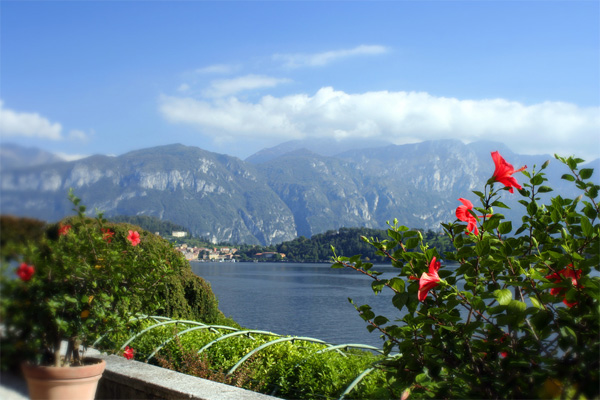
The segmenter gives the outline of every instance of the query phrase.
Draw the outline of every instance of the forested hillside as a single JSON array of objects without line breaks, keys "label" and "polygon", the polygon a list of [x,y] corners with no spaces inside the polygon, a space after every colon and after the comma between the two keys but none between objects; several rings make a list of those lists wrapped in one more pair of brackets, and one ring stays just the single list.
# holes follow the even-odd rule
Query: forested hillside
[{"label": "forested hillside", "polygon": [[[256,259],[256,253],[273,252],[285,254],[285,257],[274,257],[278,260],[305,262],[329,261],[333,255],[331,245],[335,248],[337,254],[350,256],[361,254],[363,259],[373,262],[386,262],[385,258],[377,254],[374,248],[363,241],[360,237],[387,239],[387,230],[360,228],[341,228],[337,230],[331,230],[321,234],[314,235],[310,239],[302,236],[291,241],[287,241],[276,245],[264,247],[258,246],[241,246],[240,253],[242,260]],[[424,240],[432,247],[437,248],[438,252],[443,255],[445,251],[451,251],[452,242],[443,234],[429,230],[423,233]]]}]

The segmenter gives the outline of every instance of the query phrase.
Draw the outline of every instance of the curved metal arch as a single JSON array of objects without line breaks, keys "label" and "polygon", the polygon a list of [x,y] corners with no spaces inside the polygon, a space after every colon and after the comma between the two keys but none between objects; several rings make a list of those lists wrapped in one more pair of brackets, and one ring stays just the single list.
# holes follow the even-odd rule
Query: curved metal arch
[{"label": "curved metal arch", "polygon": [[354,348],[361,349],[372,350],[379,353],[383,355],[386,354],[381,349],[373,346],[361,344],[341,344],[339,345],[333,345],[326,348],[318,351],[314,354],[324,353],[330,351],[341,349],[347,350],[349,348]]},{"label": "curved metal arch", "polygon": [[[344,357],[349,357],[343,352],[339,350],[343,349],[346,350],[349,348],[357,348],[376,351],[384,356],[384,352],[380,349],[369,345],[357,344],[342,344],[338,345],[330,345],[325,348],[312,353],[293,366],[292,370],[296,369],[310,358],[318,354],[325,353],[331,351],[336,351]],[[275,395],[279,388],[275,388],[271,393],[271,395]]]},{"label": "curved metal arch", "polygon": [[161,326],[178,323],[195,325],[200,326],[209,326],[207,325],[196,321],[182,320],[169,320],[159,323],[155,324],[141,331],[129,339],[121,346],[120,350],[124,350],[127,345],[148,331]]},{"label": "curved metal arch", "polygon": [[299,366],[311,357],[317,354],[320,354],[331,351],[336,351],[343,356],[346,357],[348,356],[339,349],[347,350],[349,348],[357,348],[376,351],[384,356],[384,352],[380,349],[369,345],[357,344],[341,344],[339,345],[330,345],[323,349],[317,351],[313,353],[306,357],[294,366],[293,369],[297,368]]},{"label": "curved metal arch", "polygon": [[[141,315],[139,316],[130,318],[128,322],[134,322],[140,320],[146,319],[163,320],[172,320],[171,318],[167,317],[159,316],[155,316]],[[110,329],[109,331],[105,333],[101,336],[93,343],[91,347],[94,347],[107,336],[111,333]]]},{"label": "curved metal arch", "polygon": [[213,345],[220,341],[233,337],[246,334],[249,335],[253,333],[257,334],[261,334],[271,336],[275,336],[279,337],[282,336],[268,331],[252,330],[239,330],[239,331],[224,335],[210,342],[200,349],[198,350],[197,354],[201,353]]},{"label": "curved metal arch", "polygon": [[130,318],[130,321],[134,321],[146,319],[163,320],[172,320],[172,318],[168,317],[161,316],[139,315],[140,316]]},{"label": "curved metal arch", "polygon": [[230,375],[242,364],[249,358],[257,352],[265,348],[273,345],[279,343],[287,341],[306,341],[310,342],[323,344],[327,345],[328,343],[322,340],[308,337],[281,337],[283,338],[273,340],[262,345],[256,348],[249,352],[241,359],[228,371],[226,375]]},{"label": "curved metal arch", "polygon": [[[343,400],[347,394],[349,394],[360,381],[367,375],[376,369],[374,366],[373,366],[366,369],[353,380],[344,391],[341,395],[338,400]],[[386,361],[400,357],[402,353],[399,353],[391,357],[388,357],[384,360],[379,361],[371,365],[376,365]]]},{"label": "curved metal arch", "polygon": [[147,362],[159,351],[178,336],[181,336],[187,333],[197,330],[207,329],[212,331],[216,333],[220,333],[217,329],[227,329],[231,330],[238,331],[239,329],[231,327],[219,325],[208,325],[204,326],[197,326],[189,328],[181,332],[175,334],[166,340],[162,342],[159,346],[155,348],[151,354],[144,360]]},{"label": "curved metal arch", "polygon": [[341,395],[338,400],[343,400],[347,394],[349,394],[360,381],[367,375],[376,369],[377,368],[371,367],[366,369],[354,379],[344,391]]}]

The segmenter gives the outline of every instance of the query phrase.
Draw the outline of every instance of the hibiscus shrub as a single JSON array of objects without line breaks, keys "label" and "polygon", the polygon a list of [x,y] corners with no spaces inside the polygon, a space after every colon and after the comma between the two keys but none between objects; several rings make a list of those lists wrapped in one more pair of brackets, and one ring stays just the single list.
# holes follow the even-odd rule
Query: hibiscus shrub
[{"label": "hibiscus shrub", "polygon": [[[81,339],[83,344],[90,344],[99,336],[110,330],[123,330],[134,329],[128,318],[138,313],[199,320],[209,323],[225,321],[225,317],[218,309],[218,302],[208,283],[193,273],[189,264],[182,255],[173,248],[172,244],[156,235],[129,224],[108,222],[100,215],[93,219],[84,215],[85,209],[74,195],[69,193],[77,214],[54,224],[46,224],[40,221],[10,217],[0,218],[0,225],[3,235],[0,257],[0,322],[5,329],[0,332],[2,357],[0,367],[4,369],[15,367],[21,357],[45,363],[60,363],[62,358],[57,354],[61,340],[69,340],[69,353],[78,357],[76,342]],[[100,344],[110,349],[111,343],[104,341]]]},{"label": "hibiscus shrub", "polygon": [[[381,331],[387,360],[378,366],[385,370],[396,397],[469,398],[597,398],[599,394],[599,272],[600,236],[598,186],[590,181],[593,169],[577,167],[583,159],[555,157],[571,170],[561,177],[573,183],[579,192],[576,198],[553,197],[547,204],[541,204],[541,196],[553,190],[545,185],[547,161],[537,170],[514,169],[496,151],[492,155],[496,168],[483,192],[472,192],[482,205],[476,208],[468,199],[458,199],[462,204],[456,210],[457,221],[441,225],[457,250],[443,254],[425,244],[419,231],[412,231],[394,221],[388,230],[388,240],[363,238],[391,261],[398,270],[397,276],[387,279],[358,257],[335,256],[333,267],[350,268],[369,276],[375,293],[388,289],[394,291],[393,304],[401,313],[393,320],[377,314],[367,305],[356,307],[369,329]],[[508,208],[501,200],[501,195],[520,196],[524,214],[520,223],[508,222],[498,210]],[[520,171],[529,180],[521,187],[513,174]]]}]

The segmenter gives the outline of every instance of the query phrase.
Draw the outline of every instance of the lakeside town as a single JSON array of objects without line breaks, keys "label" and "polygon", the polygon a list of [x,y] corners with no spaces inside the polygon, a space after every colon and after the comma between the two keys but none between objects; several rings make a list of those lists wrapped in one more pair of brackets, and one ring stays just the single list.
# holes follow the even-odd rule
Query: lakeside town
[{"label": "lakeside town", "polygon": [[[236,262],[243,258],[247,260],[247,256],[243,257],[239,253],[239,249],[234,247],[225,246],[207,247],[191,246],[185,243],[173,247],[179,252],[183,254],[187,261],[206,262]],[[282,253],[274,252],[258,252],[253,255],[254,260],[278,260],[285,259],[286,255]],[[183,238],[187,236],[187,232],[179,231],[173,231],[171,235],[174,238]]]},{"label": "lakeside town", "polygon": [[[210,262],[235,262],[240,261],[241,256],[237,254],[238,250],[237,248],[227,247],[213,248],[189,246],[187,244],[183,244],[174,248],[183,254],[187,261]],[[285,254],[274,252],[261,252],[254,255],[255,259],[261,259],[265,260],[274,259],[280,259],[285,258]]]}]

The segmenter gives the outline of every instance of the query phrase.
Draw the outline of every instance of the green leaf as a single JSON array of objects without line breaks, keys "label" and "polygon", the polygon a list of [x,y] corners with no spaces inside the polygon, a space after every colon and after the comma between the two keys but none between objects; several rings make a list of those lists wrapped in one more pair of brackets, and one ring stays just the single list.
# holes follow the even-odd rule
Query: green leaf
[{"label": "green leaf", "polygon": [[535,297],[531,295],[530,300],[534,306],[535,307],[539,309],[543,310],[544,308],[543,304]]},{"label": "green leaf", "polygon": [[493,231],[495,229],[499,226],[501,220],[500,216],[502,215],[500,214],[495,214],[494,216],[485,222],[484,226],[485,230],[489,231]]},{"label": "green leaf", "polygon": [[531,184],[534,185],[538,186],[542,184],[544,180],[543,175],[539,174],[537,175],[535,175],[531,180]]},{"label": "green leaf", "polygon": [[532,216],[535,215],[538,209],[537,203],[534,201],[530,203],[529,203],[527,207],[527,210],[528,214]]},{"label": "green leaf", "polygon": [[512,298],[512,294],[511,290],[507,289],[501,289],[499,290],[495,290],[494,292],[494,296],[500,305],[507,305],[511,302]]},{"label": "green leaf", "polygon": [[509,233],[512,229],[512,223],[511,221],[507,221],[499,224],[498,230],[500,234],[505,234]]},{"label": "green leaf", "polygon": [[394,277],[388,282],[389,286],[398,292],[403,292],[405,288],[405,281],[397,277]]},{"label": "green leaf", "polygon": [[425,383],[430,380],[429,376],[428,376],[427,372],[426,372],[416,376],[415,381],[417,384]]},{"label": "green leaf", "polygon": [[525,303],[517,300],[511,300],[508,305],[509,310],[512,312],[521,312],[525,311],[527,306],[526,305]]},{"label": "green leaf", "polygon": [[583,212],[589,219],[593,219],[597,217],[597,213],[596,209],[592,204],[588,203],[587,203],[583,210]]},{"label": "green leaf", "polygon": [[562,175],[561,179],[573,182],[574,180],[575,182],[575,177],[571,176],[573,175],[567,174],[563,174],[565,175]]},{"label": "green leaf", "polygon": [[577,343],[577,336],[573,329],[567,326],[561,326],[560,331],[561,336],[566,338],[571,337],[574,339],[575,343]]},{"label": "green leaf", "polygon": [[550,187],[546,186],[541,186],[538,188],[538,192],[541,193],[545,193],[553,191],[554,190]]},{"label": "green leaf", "polygon": [[385,284],[385,281],[373,281],[371,284],[371,285],[373,292],[377,294],[380,293],[383,288]]},{"label": "green leaf", "polygon": [[399,293],[394,295],[392,299],[392,303],[398,310],[402,310],[409,298],[409,294],[406,292],[402,292],[404,293]]},{"label": "green leaf", "polygon": [[414,237],[407,240],[405,246],[408,248],[415,248],[418,244],[419,243],[419,239],[415,237]]},{"label": "green leaf", "polygon": [[594,229],[591,223],[587,218],[582,216],[581,219],[581,227],[583,232],[586,237],[591,238],[594,236]]},{"label": "green leaf", "polygon": [[68,295],[64,295],[64,299],[69,302],[74,303],[78,303],[77,299],[73,297]]},{"label": "green leaf", "polygon": [[500,201],[494,201],[492,204],[493,207],[495,207],[508,209],[511,208],[507,206],[507,205]]},{"label": "green leaf", "polygon": [[484,256],[490,253],[490,247],[488,239],[483,241],[479,242],[476,245],[476,253],[480,256]]},{"label": "green leaf", "polygon": [[588,179],[592,176],[593,172],[593,169],[589,168],[584,168],[579,171],[580,173],[580,177],[583,179]]},{"label": "green leaf", "polygon": [[358,254],[360,255],[355,255],[350,258],[348,262],[352,264],[359,262],[362,255]]}]

